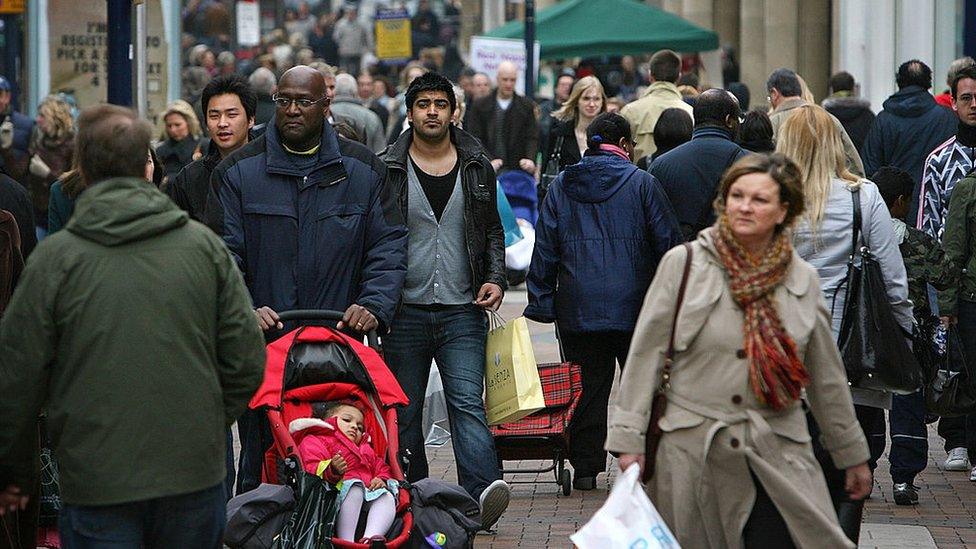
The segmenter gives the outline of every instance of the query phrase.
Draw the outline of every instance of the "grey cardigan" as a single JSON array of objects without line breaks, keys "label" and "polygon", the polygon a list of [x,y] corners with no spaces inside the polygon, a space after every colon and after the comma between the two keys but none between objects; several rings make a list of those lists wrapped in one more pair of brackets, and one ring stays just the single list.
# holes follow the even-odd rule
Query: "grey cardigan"
[{"label": "grey cardigan", "polygon": [[[828,309],[832,314],[832,329],[836,339],[839,330],[846,296],[846,286],[836,291],[846,277],[848,258],[852,251],[853,207],[850,185],[846,181],[836,178],[831,181],[831,189],[820,226],[814,232],[804,217],[794,230],[794,245],[797,253],[817,270]],[[887,287],[887,295],[897,321],[909,333],[913,324],[912,305],[908,298],[907,276],[889,212],[876,186],[866,179],[861,179],[860,198],[862,214],[862,231],[859,243],[866,242],[880,264]],[[890,396],[854,389],[854,403],[878,407],[890,407]]]}]

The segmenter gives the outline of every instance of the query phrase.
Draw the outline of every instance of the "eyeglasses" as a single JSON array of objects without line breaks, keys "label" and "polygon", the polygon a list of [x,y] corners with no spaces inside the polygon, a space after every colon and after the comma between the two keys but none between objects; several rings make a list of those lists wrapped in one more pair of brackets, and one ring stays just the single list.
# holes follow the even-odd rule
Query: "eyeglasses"
[{"label": "eyeglasses", "polygon": [[272,100],[278,108],[289,109],[292,103],[296,104],[301,109],[307,109],[316,104],[326,99],[326,95],[316,100],[304,99],[305,98],[299,99],[283,97],[276,95],[271,98]]}]

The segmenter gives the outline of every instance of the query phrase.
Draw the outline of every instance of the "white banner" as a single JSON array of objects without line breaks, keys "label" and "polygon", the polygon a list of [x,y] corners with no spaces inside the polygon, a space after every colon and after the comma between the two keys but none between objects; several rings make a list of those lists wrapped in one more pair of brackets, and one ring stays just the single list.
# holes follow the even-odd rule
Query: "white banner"
[{"label": "white banner", "polygon": [[[475,36],[471,38],[470,51],[470,64],[473,69],[488,75],[495,81],[498,65],[504,61],[510,61],[518,67],[518,78],[515,90],[521,95],[525,95],[525,84],[526,54],[525,41],[516,39],[493,38],[481,36]],[[535,71],[534,80],[538,82],[540,43],[536,40],[534,50],[534,65]]]},{"label": "white banner", "polygon": [[240,1],[236,3],[237,36],[239,45],[246,47],[254,46],[260,44],[260,12],[258,2],[254,1]]}]

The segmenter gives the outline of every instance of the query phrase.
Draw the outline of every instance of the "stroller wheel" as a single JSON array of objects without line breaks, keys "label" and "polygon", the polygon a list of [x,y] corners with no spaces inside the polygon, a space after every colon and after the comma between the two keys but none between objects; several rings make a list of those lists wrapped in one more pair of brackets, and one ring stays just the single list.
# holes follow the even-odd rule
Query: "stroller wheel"
[{"label": "stroller wheel", "polygon": [[562,494],[565,496],[569,496],[572,491],[571,472],[567,469],[563,469],[560,475],[559,483],[562,488]]}]

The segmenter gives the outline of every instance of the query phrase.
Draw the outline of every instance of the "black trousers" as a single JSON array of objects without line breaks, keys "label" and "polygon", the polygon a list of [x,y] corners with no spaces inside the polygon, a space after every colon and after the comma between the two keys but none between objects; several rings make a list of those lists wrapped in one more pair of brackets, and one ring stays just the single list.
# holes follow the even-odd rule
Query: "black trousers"
[{"label": "black trousers", "polygon": [[[847,536],[856,544],[859,536],[861,518],[864,500],[853,501],[849,499],[845,490],[846,470],[836,468],[829,453],[820,442],[820,430],[811,413],[807,414],[808,426],[813,442],[814,454],[822,469],[830,496],[841,526]],[[886,437],[884,409],[855,405],[856,416],[868,442],[870,457],[868,463],[872,472],[876,469],[878,458],[884,453]]]},{"label": "black trousers", "polygon": [[619,363],[622,370],[629,350],[632,332],[603,332],[571,333],[561,332],[560,337],[567,360],[581,365],[582,394],[569,429],[570,437],[570,460],[577,478],[595,476],[606,469],[607,453],[604,449],[607,432],[608,403],[615,370],[615,363]]},{"label": "black trousers", "polygon": [[750,470],[756,492],[756,500],[743,531],[744,548],[749,549],[791,549],[795,547],[784,519],[760,482]]},{"label": "black trousers", "polygon": [[[940,418],[938,426],[938,433],[945,441],[945,446],[946,453],[954,448],[967,448],[970,462],[976,462],[976,414],[969,414],[965,416],[946,418]],[[959,300],[958,307],[958,322],[957,327],[968,369],[976,366],[976,322],[976,303],[964,300]]]}]

